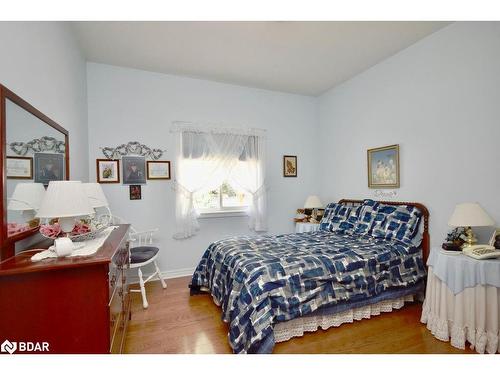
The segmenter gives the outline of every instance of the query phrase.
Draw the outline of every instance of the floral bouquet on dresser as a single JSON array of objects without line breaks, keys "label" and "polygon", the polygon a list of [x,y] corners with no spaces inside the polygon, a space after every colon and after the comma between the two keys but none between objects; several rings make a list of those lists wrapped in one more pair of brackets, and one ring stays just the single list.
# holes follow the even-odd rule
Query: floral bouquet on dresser
[{"label": "floral bouquet on dresser", "polygon": [[73,230],[69,233],[64,233],[61,229],[61,227],[57,219],[50,220],[48,224],[42,224],[39,231],[45,238],[55,239],[61,237],[69,237],[74,242],[89,240],[93,239],[98,234],[109,226],[109,221],[106,216],[101,218],[81,219],[75,224]]}]

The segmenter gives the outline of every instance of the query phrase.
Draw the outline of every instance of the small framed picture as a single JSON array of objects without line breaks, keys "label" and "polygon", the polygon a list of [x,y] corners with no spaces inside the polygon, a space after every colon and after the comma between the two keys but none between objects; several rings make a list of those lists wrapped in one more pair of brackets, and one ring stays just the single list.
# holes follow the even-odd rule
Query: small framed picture
[{"label": "small framed picture", "polygon": [[171,178],[170,169],[170,161],[147,161],[147,180],[168,180]]},{"label": "small framed picture", "polygon": [[123,180],[123,184],[129,185],[146,184],[146,162],[145,157],[139,156],[123,156],[122,158]]},{"label": "small framed picture", "polygon": [[20,157],[6,156],[6,177],[10,179],[33,179],[33,158],[29,157]]},{"label": "small framed picture", "polygon": [[399,150],[399,145],[394,145],[376,148],[367,150],[368,178],[368,188],[400,188]]},{"label": "small framed picture", "polygon": [[286,177],[297,177],[297,156],[285,155],[283,157],[283,176]]},{"label": "small framed picture", "polygon": [[96,159],[96,163],[97,181],[99,183],[120,183],[120,168],[119,170],[120,160],[100,159]]},{"label": "small framed picture", "polygon": [[129,199],[132,200],[140,200],[142,199],[141,192],[141,185],[130,185],[129,188]]},{"label": "small framed picture", "polygon": [[34,153],[34,183],[41,183],[45,185],[48,185],[50,181],[61,181],[65,179],[64,172],[64,154],[54,153]]}]

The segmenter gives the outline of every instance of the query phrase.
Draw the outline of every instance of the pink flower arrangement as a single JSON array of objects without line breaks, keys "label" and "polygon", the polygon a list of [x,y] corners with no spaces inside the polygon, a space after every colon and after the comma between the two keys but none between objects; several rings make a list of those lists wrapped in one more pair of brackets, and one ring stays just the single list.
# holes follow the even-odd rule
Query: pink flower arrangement
[{"label": "pink flower arrangement", "polygon": [[19,233],[26,231],[30,229],[28,225],[26,224],[12,223],[8,223],[7,226],[7,234],[8,236],[12,236]]},{"label": "pink flower arrangement", "polygon": [[71,233],[71,236],[84,234],[90,232],[91,230],[90,226],[86,224],[82,223],[77,223],[79,224],[76,224]]},{"label": "pink flower arrangement", "polygon": [[42,235],[49,238],[57,238],[61,233],[61,229],[59,223],[55,223],[51,225],[41,225],[39,230]]},{"label": "pink flower arrangement", "polygon": [[[54,239],[58,237],[65,235],[61,230],[59,223],[55,223],[51,225],[41,225],[40,232],[43,236]],[[69,235],[74,236],[83,234],[87,233],[91,231],[90,225],[79,222],[81,223],[76,224],[72,231]]]}]

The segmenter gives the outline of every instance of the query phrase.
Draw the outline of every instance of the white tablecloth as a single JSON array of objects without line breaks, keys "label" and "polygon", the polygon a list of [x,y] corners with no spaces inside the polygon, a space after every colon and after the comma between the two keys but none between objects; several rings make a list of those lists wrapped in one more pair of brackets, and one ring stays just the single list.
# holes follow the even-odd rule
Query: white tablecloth
[{"label": "white tablecloth", "polygon": [[466,340],[471,344],[471,348],[480,353],[500,353],[499,338],[500,316],[500,288],[486,285],[478,285],[468,288],[457,294],[450,290],[444,282],[434,274],[433,268],[429,266],[426,292],[421,319],[421,323],[426,323],[428,328],[435,337],[443,341],[450,341],[451,345],[460,349],[465,349]]},{"label": "white tablecloth", "polygon": [[310,223],[304,222],[299,222],[297,223],[296,224],[295,233],[313,232],[318,230],[319,228],[319,224]]},{"label": "white tablecloth", "polygon": [[432,248],[427,262],[427,266],[432,267],[435,275],[446,284],[449,289],[455,294],[462,292],[464,289],[480,285],[488,285],[500,288],[500,259],[476,260],[461,253],[457,255],[451,255],[445,254],[438,248]]}]

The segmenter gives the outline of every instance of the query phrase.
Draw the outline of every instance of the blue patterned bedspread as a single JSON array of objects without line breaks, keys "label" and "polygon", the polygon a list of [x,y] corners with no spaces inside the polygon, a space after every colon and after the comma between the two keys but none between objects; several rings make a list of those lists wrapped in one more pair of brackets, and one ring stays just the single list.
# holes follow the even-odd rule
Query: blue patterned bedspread
[{"label": "blue patterned bedspread", "polygon": [[361,301],[380,294],[392,288],[405,287],[414,285],[425,277],[425,270],[420,249],[402,243],[398,241],[377,239],[370,236],[345,235],[327,231],[319,231],[311,233],[289,234],[273,236],[244,236],[228,238],[212,243],[205,252],[193,275],[191,288],[207,287],[216,303],[222,307],[222,319],[229,324],[229,342],[235,353],[250,353],[258,351],[260,343],[268,336],[273,334],[273,325],[278,322],[285,321],[310,313],[320,308],[342,303]]}]

